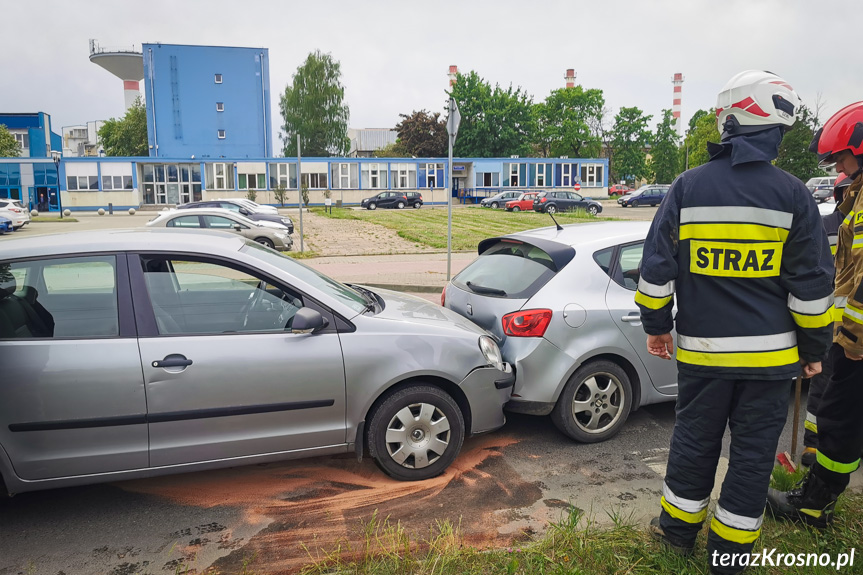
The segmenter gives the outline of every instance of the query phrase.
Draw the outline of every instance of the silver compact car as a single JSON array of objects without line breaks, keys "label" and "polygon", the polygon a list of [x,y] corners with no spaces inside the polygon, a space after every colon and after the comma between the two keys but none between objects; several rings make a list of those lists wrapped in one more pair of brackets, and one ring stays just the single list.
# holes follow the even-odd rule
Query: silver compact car
[{"label": "silver compact car", "polygon": [[504,360],[512,364],[517,374],[512,399],[505,407],[512,412],[551,416],[557,427],[568,436],[581,442],[597,442],[610,438],[620,430],[630,412],[645,404],[675,400],[677,391],[676,363],[649,355],[634,296],[638,284],[641,256],[649,222],[600,222],[545,228],[481,241],[478,258],[451,280],[442,294],[442,304],[498,336]]},{"label": "silver compact car", "polygon": [[187,230],[195,230],[206,229],[237,233],[262,245],[282,251],[289,251],[293,245],[287,225],[266,221],[254,221],[237,212],[226,209],[215,208],[192,208],[177,210],[168,210],[161,213],[145,225],[149,227],[173,228]]},{"label": "silver compact car", "polygon": [[277,252],[228,233],[203,231],[193,234],[164,229],[72,233],[5,241],[0,259],[0,362],[4,373],[0,389],[0,477],[9,493],[348,452],[368,453],[387,474],[399,480],[427,479],[443,472],[459,452],[465,435],[491,431],[505,424],[503,409],[515,378],[490,334],[452,311],[408,295],[341,284]]}]

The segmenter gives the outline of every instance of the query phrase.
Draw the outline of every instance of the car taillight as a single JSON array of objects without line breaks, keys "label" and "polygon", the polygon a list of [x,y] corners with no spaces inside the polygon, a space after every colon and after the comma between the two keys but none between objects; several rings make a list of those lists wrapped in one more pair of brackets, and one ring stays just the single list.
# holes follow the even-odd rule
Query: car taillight
[{"label": "car taillight", "polygon": [[446,287],[445,285],[441,293],[440,300],[440,305],[445,308],[446,294]]},{"label": "car taillight", "polygon": [[552,317],[552,311],[548,309],[537,309],[514,312],[503,316],[502,321],[503,330],[506,335],[514,337],[542,337],[548,326]]},{"label": "car taillight", "polygon": [[23,209],[12,206],[10,207],[10,211],[17,213],[23,213],[24,211]]},{"label": "car taillight", "polygon": [[540,199],[540,203],[544,203],[546,202],[546,198],[544,197]]}]

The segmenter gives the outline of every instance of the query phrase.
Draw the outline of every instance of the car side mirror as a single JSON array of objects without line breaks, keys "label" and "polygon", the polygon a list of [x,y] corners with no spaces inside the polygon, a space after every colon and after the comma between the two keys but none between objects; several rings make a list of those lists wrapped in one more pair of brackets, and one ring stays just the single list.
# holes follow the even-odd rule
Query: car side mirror
[{"label": "car side mirror", "polygon": [[242,231],[242,227],[238,224],[234,224],[233,229],[238,232],[240,232]]},{"label": "car side mirror", "polygon": [[329,321],[323,317],[321,313],[313,309],[307,307],[303,307],[297,311],[293,318],[291,329],[291,333],[296,334],[302,334],[315,333],[325,328],[329,325]]}]

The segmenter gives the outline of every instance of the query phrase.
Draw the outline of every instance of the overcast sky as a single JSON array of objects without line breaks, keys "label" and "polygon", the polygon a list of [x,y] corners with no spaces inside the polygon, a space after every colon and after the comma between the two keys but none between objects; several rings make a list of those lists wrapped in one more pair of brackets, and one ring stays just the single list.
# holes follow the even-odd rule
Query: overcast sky
[{"label": "overcast sky", "polygon": [[492,84],[520,86],[538,102],[564,83],[565,69],[574,68],[581,86],[602,89],[613,115],[622,106],[637,106],[657,119],[662,108],[672,108],[672,74],[684,73],[682,116],[685,123],[697,109],[713,107],[717,92],[733,74],[749,68],[767,69],[784,77],[812,109],[821,94],[822,121],[843,106],[863,99],[863,81],[858,56],[827,53],[829,46],[853,46],[853,40],[839,41],[835,36],[852,35],[860,4],[855,0],[723,0],[633,0],[555,1],[473,0],[422,2],[403,0],[330,1],[198,0],[3,0],[3,31],[0,35],[0,112],[45,112],[51,114],[56,133],[63,126],[116,117],[124,113],[122,82],[89,60],[88,39],[95,38],[103,47],[141,46],[142,42],[259,47],[269,48],[274,132],[279,133],[278,97],[308,53],[318,48],[340,61],[352,128],[391,128],[399,121],[398,114],[421,109],[444,111],[448,66],[455,63],[463,73],[472,69]]}]

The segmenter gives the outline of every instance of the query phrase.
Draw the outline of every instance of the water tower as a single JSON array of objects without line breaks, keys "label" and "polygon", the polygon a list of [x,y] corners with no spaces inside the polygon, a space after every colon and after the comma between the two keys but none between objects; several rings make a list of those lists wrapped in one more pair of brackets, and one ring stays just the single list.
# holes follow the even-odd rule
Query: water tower
[{"label": "water tower", "polygon": [[129,109],[140,95],[140,82],[144,77],[142,52],[136,51],[134,47],[117,49],[101,48],[94,39],[90,39],[90,61],[102,67],[123,81],[124,87],[125,108]]}]

